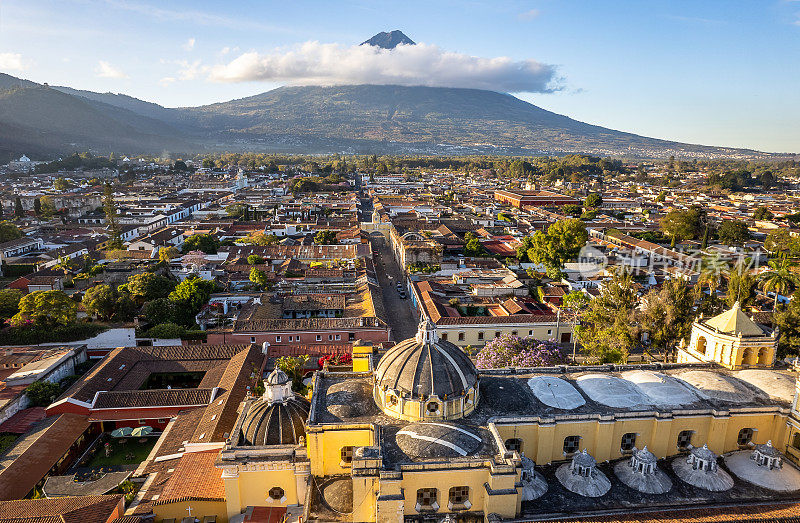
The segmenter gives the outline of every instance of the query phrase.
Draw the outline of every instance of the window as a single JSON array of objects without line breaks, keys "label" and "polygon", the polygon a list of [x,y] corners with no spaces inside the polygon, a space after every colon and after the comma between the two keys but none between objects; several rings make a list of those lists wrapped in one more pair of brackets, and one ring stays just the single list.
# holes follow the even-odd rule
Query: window
[{"label": "window", "polygon": [[548,337],[550,335],[552,335],[552,329],[548,329],[547,333]]},{"label": "window", "polygon": [[483,331],[479,331],[478,334],[478,340],[484,340],[484,333]]},{"label": "window", "polygon": [[620,448],[622,452],[631,452],[635,446],[637,434],[635,433],[625,433],[622,437],[621,442],[621,446]]},{"label": "window", "polygon": [[432,401],[427,404],[427,411],[430,413],[435,413],[439,410],[439,406],[438,402]]},{"label": "window", "polygon": [[341,335],[337,334],[335,336],[335,340],[338,341],[342,340],[341,339]]},{"label": "window", "polygon": [[441,340],[446,341],[447,341],[447,335],[448,334],[444,333],[442,334],[441,335]]},{"label": "window", "polygon": [[255,336],[251,336],[250,338],[250,342],[253,343],[257,342],[256,341],[256,337]]},{"label": "window", "polygon": [[452,510],[454,508],[470,508],[471,505],[469,501],[469,486],[456,486],[449,489],[448,500],[449,504],[448,508]]},{"label": "window", "polygon": [[320,335],[316,335],[316,340],[317,342],[321,342],[322,340],[322,336]]},{"label": "window", "polygon": [[571,436],[567,436],[564,440],[563,449],[564,454],[572,454],[579,451],[580,439],[582,437],[575,435]]},{"label": "window", "polygon": [[353,332],[349,332],[348,335],[348,341],[354,341],[355,339],[355,333]]},{"label": "window", "polygon": [[353,446],[346,446],[341,448],[341,459],[342,463],[349,464],[352,462],[353,456]]},{"label": "window", "polygon": [[791,446],[797,449],[800,449],[800,432],[797,432],[793,434]]},{"label": "window", "polygon": [[393,406],[397,405],[398,401],[397,397],[392,394],[387,397],[387,405],[389,406]]},{"label": "window", "polygon": [[274,501],[279,501],[283,499],[285,495],[285,494],[284,490],[280,487],[274,487],[269,490],[269,498]]},{"label": "window", "polygon": [[754,433],[754,428],[744,428],[739,431],[737,439],[737,444],[740,446],[747,446],[752,440]]},{"label": "window", "polygon": [[333,341],[333,335],[328,335],[328,339],[329,341]]},{"label": "window", "polygon": [[497,338],[501,336],[501,331],[495,331],[495,338]]},{"label": "window", "polygon": [[281,336],[276,336],[275,339],[276,343],[280,343],[281,341]]},{"label": "window", "polygon": [[686,431],[681,431],[678,435],[677,444],[678,450],[687,450],[691,442],[694,431],[688,430],[684,430]]},{"label": "window", "polygon": [[463,332],[459,332],[458,337],[458,341],[464,341],[465,339],[465,333]]},{"label": "window", "polygon": [[437,500],[437,489],[433,488],[423,488],[417,490],[417,498],[416,511],[436,511],[439,507]]},{"label": "window", "polygon": [[514,336],[517,336],[518,335],[518,331],[514,330],[513,330],[511,334]]},{"label": "window", "polygon": [[138,422],[139,425],[147,425],[147,420],[141,419],[139,419]]},{"label": "window", "polygon": [[517,438],[512,438],[505,441],[505,446],[507,451],[511,451],[522,452],[522,440]]}]

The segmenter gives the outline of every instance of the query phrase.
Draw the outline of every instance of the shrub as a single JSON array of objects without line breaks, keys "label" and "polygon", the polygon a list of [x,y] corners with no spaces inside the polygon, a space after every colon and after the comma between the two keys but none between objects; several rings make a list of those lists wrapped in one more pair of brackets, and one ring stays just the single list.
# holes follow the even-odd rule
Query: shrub
[{"label": "shrub", "polygon": [[556,343],[549,341],[544,341],[536,339],[505,334],[488,342],[476,357],[476,367],[484,369],[489,369],[510,367],[523,368],[564,364],[567,360]]}]

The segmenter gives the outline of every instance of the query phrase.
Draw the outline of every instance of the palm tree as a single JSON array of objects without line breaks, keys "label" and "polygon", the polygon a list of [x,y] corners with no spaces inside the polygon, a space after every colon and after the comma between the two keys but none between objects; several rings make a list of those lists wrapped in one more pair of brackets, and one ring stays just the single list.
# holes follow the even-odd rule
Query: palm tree
[{"label": "palm tree", "polygon": [[781,255],[779,258],[767,261],[771,270],[764,273],[761,276],[762,287],[765,292],[774,292],[775,296],[773,310],[777,307],[778,295],[791,292],[800,285],[800,277],[793,269],[793,265],[785,255]]}]

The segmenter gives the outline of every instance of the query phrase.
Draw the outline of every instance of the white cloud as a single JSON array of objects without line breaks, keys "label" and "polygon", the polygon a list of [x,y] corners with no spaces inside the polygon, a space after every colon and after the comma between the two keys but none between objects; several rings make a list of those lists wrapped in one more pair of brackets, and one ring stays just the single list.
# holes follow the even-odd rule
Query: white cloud
[{"label": "white cloud", "polygon": [[159,80],[159,84],[163,86],[164,87],[166,87],[176,82],[178,78],[172,77],[164,77]]},{"label": "white cloud", "polygon": [[485,58],[445,51],[436,46],[427,44],[401,45],[391,51],[373,46],[344,46],[337,44],[324,44],[314,41],[286,50],[277,50],[263,55],[253,51],[242,54],[228,63],[211,67],[209,79],[224,82],[266,81],[305,85],[358,84],[363,83],[475,88],[511,92],[548,92],[554,90],[556,67],[530,59],[516,61],[508,57]]},{"label": "white cloud", "polygon": [[129,77],[124,72],[117,68],[112,65],[108,62],[100,60],[95,68],[95,72],[97,76],[103,78],[124,79]]},{"label": "white cloud", "polygon": [[541,13],[538,9],[531,9],[527,11],[519,14],[518,18],[522,20],[531,20],[538,17]]},{"label": "white cloud", "polygon": [[26,67],[23,61],[21,54],[17,53],[0,53],[0,69],[5,70],[16,70],[21,71],[27,68]]},{"label": "white cloud", "polygon": [[191,51],[194,47],[196,42],[196,40],[193,36],[192,38],[190,38],[183,44],[182,48],[187,51]]}]

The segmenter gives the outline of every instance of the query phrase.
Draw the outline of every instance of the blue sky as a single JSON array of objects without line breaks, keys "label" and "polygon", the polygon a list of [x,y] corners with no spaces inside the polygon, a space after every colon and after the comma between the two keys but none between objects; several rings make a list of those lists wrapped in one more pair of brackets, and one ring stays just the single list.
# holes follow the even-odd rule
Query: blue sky
[{"label": "blue sky", "polygon": [[[286,1],[2,0],[0,4],[0,71],[38,81],[98,91],[121,92],[168,106],[196,105],[256,94],[285,83],[338,82],[340,77],[351,83],[373,74],[390,83],[400,64],[412,71],[406,82],[420,81],[468,86],[529,89],[515,95],[543,107],[587,122],[649,136],[703,144],[748,147],[771,151],[800,151],[800,0],[607,1],[597,0],[476,1]],[[378,31],[400,29],[417,42],[427,44],[411,56],[365,56],[352,47]]]}]

